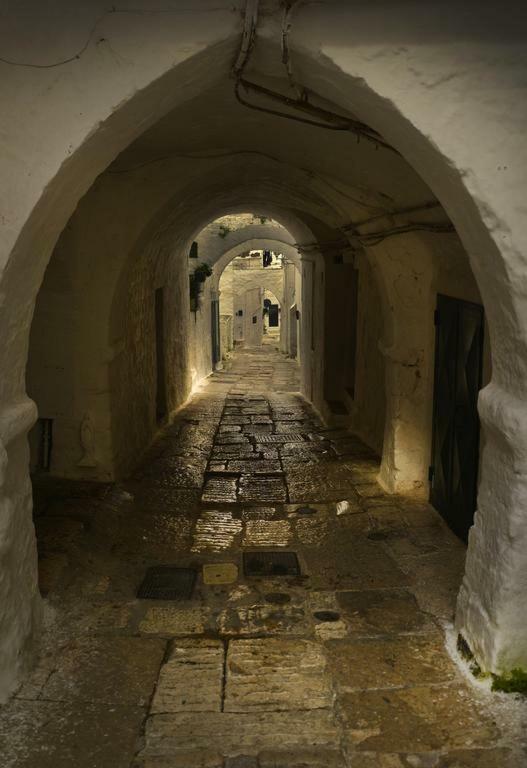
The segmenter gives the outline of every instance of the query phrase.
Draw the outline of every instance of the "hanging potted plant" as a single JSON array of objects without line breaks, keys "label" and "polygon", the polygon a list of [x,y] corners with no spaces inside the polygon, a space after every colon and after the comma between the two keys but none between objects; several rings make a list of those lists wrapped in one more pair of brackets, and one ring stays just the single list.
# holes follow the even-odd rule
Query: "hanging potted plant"
[{"label": "hanging potted plant", "polygon": [[203,284],[212,273],[211,267],[207,263],[202,263],[196,267],[193,273],[189,275],[189,285],[190,295],[191,311],[196,312],[199,308],[199,297]]},{"label": "hanging potted plant", "polygon": [[199,283],[204,283],[207,278],[212,274],[212,270],[210,266],[206,263],[202,263],[196,267],[193,274],[195,280]]}]

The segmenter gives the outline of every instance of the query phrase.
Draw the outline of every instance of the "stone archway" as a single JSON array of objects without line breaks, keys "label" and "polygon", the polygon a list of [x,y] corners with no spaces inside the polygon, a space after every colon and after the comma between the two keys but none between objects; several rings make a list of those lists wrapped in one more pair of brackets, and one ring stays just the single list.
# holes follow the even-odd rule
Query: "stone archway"
[{"label": "stone archway", "polygon": [[[465,96],[484,69],[481,61],[465,62],[464,88],[450,90],[448,68],[439,60],[428,62],[427,76],[422,77],[418,67],[392,67],[399,54],[378,44],[359,51],[341,41],[339,28],[323,17],[324,9],[309,9],[309,28],[326,30],[323,64],[299,52],[314,41],[308,27],[302,27],[298,58],[314,91],[331,81],[330,97],[343,109],[352,109],[390,141],[435,192],[453,221],[469,256],[487,311],[493,345],[493,378],[480,397],[480,412],[486,435],[476,524],[471,533],[466,574],[459,602],[458,624],[485,669],[499,670],[527,664],[527,641],[524,617],[518,607],[524,599],[526,527],[522,507],[526,487],[525,472],[527,449],[525,418],[527,351],[527,298],[520,285],[526,268],[521,248],[525,233],[518,196],[524,185],[519,173],[520,135],[511,129],[497,150],[494,133],[498,121],[483,121],[478,108],[471,112]],[[187,93],[199,91],[199,76],[228,65],[238,39],[238,25],[225,13],[216,31],[190,53],[187,39],[181,42],[177,56],[171,45],[156,58],[149,49],[143,55],[151,58],[149,67],[131,66],[124,75],[107,62],[104,66],[114,74],[108,80],[100,70],[89,75],[90,62],[81,62],[75,73],[73,88],[86,73],[83,89],[90,106],[82,115],[51,135],[24,158],[23,169],[32,164],[37,170],[30,183],[13,191],[0,286],[4,301],[0,327],[4,375],[1,392],[1,499],[5,517],[0,566],[3,571],[0,621],[4,666],[0,674],[2,691],[11,690],[22,663],[21,652],[30,637],[40,607],[35,584],[35,554],[27,464],[26,433],[35,417],[35,408],[25,395],[24,374],[30,321],[35,297],[50,253],[78,200],[108,163],[146,127],[145,113],[153,123]],[[510,53],[504,52],[500,73],[501,81],[510,76],[510,89],[498,103],[511,106],[510,120],[522,124],[514,96],[517,82]],[[31,134],[20,136],[20,151],[5,159],[4,178],[20,178],[19,158],[31,144]],[[447,132],[432,102],[452,104],[452,118]],[[49,102],[50,111],[69,96],[72,83],[64,83]],[[488,84],[490,105],[497,103],[500,77]],[[507,168],[506,182],[494,185],[496,168]],[[477,148],[466,140],[467,134],[478,136]],[[20,85],[16,76],[7,85],[15,89]],[[42,90],[31,81],[28,93]],[[361,25],[354,24],[355,35],[360,33]],[[16,131],[16,114],[10,129]]]}]

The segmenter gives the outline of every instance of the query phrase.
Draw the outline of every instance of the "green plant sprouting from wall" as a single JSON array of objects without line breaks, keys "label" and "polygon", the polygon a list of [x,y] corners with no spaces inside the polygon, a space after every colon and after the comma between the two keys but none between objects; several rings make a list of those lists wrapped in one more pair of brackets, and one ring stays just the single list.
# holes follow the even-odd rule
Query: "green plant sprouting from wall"
[{"label": "green plant sprouting from wall", "polygon": [[461,657],[466,661],[473,676],[479,680],[491,678],[491,691],[510,693],[517,693],[527,696],[527,671],[520,668],[514,668],[508,673],[502,675],[498,675],[493,673],[485,673],[476,660],[468,644],[462,635],[458,635],[457,644],[457,649]]},{"label": "green plant sprouting from wall", "polygon": [[502,675],[492,675],[492,690],[508,693],[520,693],[527,697],[527,672],[520,668],[514,668],[509,673]]},{"label": "green plant sprouting from wall", "polygon": [[218,236],[224,239],[232,231],[231,228],[226,225],[222,224],[219,228]]}]

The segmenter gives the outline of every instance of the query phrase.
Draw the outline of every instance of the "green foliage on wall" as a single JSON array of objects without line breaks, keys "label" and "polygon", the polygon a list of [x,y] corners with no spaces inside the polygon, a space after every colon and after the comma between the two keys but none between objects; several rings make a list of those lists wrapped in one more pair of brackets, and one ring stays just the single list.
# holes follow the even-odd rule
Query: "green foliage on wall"
[{"label": "green foliage on wall", "polygon": [[212,269],[207,263],[202,263],[197,265],[193,273],[189,275],[189,286],[190,308],[192,312],[196,312],[200,306],[200,296],[203,285],[205,281],[212,273]]},{"label": "green foliage on wall", "polygon": [[510,673],[503,675],[493,675],[492,688],[493,691],[499,691],[509,693],[520,693],[527,697],[527,672],[520,668],[513,668]]}]

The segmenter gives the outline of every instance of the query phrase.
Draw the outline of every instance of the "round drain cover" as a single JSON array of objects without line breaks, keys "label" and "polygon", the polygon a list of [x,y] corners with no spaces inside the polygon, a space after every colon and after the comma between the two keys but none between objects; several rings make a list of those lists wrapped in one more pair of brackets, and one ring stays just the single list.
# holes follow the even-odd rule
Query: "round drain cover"
[{"label": "round drain cover", "polygon": [[266,602],[273,604],[277,604],[281,605],[290,602],[291,598],[289,594],[277,592],[275,593],[269,593],[265,595]]},{"label": "round drain cover", "polygon": [[313,613],[313,615],[318,621],[323,622],[335,622],[340,620],[340,614],[335,611],[318,611]]}]

